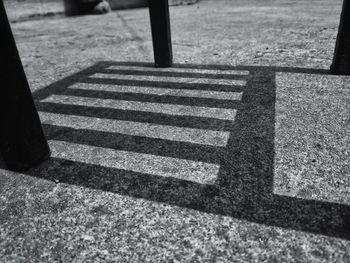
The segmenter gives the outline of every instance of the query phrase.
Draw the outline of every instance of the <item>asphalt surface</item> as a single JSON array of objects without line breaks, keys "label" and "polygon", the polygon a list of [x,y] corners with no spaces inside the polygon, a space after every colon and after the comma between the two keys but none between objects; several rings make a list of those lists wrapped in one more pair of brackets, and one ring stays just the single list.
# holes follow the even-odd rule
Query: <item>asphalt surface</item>
[{"label": "asphalt surface", "polygon": [[51,159],[23,174],[0,169],[0,261],[11,262],[350,262],[350,138],[349,133],[350,77],[332,75],[328,72],[332,59],[342,1],[223,1],[203,1],[195,5],[171,7],[172,32],[175,66],[169,69],[155,69],[152,63],[153,54],[147,9],[124,10],[101,16],[87,16],[70,18],[56,17],[13,23],[12,27],[25,69],[52,153]]}]

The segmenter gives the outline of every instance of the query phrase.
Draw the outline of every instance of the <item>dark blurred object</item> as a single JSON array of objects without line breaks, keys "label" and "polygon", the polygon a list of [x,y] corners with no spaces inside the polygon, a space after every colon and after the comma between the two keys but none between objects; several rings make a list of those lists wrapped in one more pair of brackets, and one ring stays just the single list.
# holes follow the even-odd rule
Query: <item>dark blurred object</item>
[{"label": "dark blurred object", "polygon": [[169,10],[168,0],[149,0],[149,7],[151,26],[153,43],[154,57],[156,67],[170,67],[173,62],[172,50],[171,35],[170,25]]},{"label": "dark blurred object", "polygon": [[64,0],[64,7],[65,15],[68,16],[80,15],[89,14],[104,14],[109,12],[110,11],[110,7],[108,1],[104,0]]},{"label": "dark blurred object", "polygon": [[350,0],[344,0],[343,5],[340,21],[337,39],[334,56],[333,61],[331,68],[331,72],[335,74],[341,74],[346,75],[350,74]]},{"label": "dark blurred object", "polygon": [[[86,0],[88,1],[80,0],[64,0],[65,6],[65,10],[66,15],[74,15],[94,13],[105,13],[107,4],[100,5],[94,12],[94,6],[103,1],[102,0],[98,1],[94,0]],[[148,0],[105,0],[109,5],[108,9],[116,10],[133,8],[148,7]],[[180,5],[188,5],[193,4],[199,2],[199,0],[169,0],[169,5],[173,6]]]},{"label": "dark blurred object", "polygon": [[[125,9],[132,8],[147,7],[148,5],[149,0],[108,0],[109,3],[112,10]],[[169,0],[168,2],[170,6],[185,5],[189,5],[194,4],[200,1],[201,0]]]},{"label": "dark blurred object", "polygon": [[115,10],[132,8],[147,7],[148,5],[148,0],[108,0],[109,3],[112,10]]},{"label": "dark blurred object", "polygon": [[48,145],[43,133],[40,121],[23,68],[17,49],[2,0],[0,2],[0,31],[2,35],[0,43],[0,73],[1,79],[0,110],[0,151],[3,159],[7,167],[12,170],[20,171],[24,171],[43,160],[48,158],[50,153]]}]

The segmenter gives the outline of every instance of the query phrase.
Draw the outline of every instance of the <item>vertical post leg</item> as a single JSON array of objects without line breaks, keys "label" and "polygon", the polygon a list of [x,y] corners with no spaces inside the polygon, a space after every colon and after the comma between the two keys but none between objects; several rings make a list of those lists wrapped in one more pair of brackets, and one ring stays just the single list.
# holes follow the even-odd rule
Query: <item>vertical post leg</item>
[{"label": "vertical post leg", "polygon": [[331,68],[331,72],[335,74],[341,74],[350,75],[350,0],[344,0],[343,5],[342,12],[340,20],[338,35],[336,43],[335,51],[333,61]]},{"label": "vertical post leg", "polygon": [[156,67],[170,67],[172,64],[172,52],[171,35],[170,26],[169,9],[168,0],[149,0],[149,6],[151,26],[152,33],[153,45],[155,64]]},{"label": "vertical post leg", "polygon": [[4,5],[2,0],[0,0],[0,30],[1,34],[0,43],[0,134],[0,151],[4,162],[9,169],[19,171],[28,169],[43,160],[49,157],[50,151],[46,140],[44,136],[40,121],[33,100],[25,74],[16,46],[15,42],[6,13]]}]

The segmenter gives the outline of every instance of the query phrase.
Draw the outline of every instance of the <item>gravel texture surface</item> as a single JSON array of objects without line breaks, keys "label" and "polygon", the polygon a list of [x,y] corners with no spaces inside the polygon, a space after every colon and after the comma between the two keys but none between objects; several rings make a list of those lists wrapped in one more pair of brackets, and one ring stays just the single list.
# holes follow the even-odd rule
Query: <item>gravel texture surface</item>
[{"label": "gravel texture surface", "polygon": [[[11,262],[350,262],[350,137],[349,133],[350,77],[329,75],[342,1],[314,0],[310,1],[272,0],[216,0],[171,8],[172,33],[175,65],[173,70],[154,69],[148,9],[138,9],[113,12],[103,16],[57,17],[13,23],[12,27],[32,91],[42,118],[44,130],[51,146],[53,158],[23,174],[0,169],[0,261]],[[161,104],[183,106],[166,114],[159,112]],[[218,118],[223,109],[235,111],[231,119]],[[216,116],[208,118],[197,115],[212,112],[215,107]],[[159,134],[152,128],[155,124],[161,127]],[[181,97],[176,91],[187,90]],[[113,125],[119,124],[118,131],[113,131]],[[228,132],[230,138],[222,141]]]}]

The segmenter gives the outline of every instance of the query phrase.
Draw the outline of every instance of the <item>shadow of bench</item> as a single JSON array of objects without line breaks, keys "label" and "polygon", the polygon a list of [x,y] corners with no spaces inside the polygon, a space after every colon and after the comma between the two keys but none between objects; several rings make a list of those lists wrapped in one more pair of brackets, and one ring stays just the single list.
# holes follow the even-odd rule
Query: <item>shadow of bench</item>
[{"label": "shadow of bench", "polygon": [[[8,168],[14,170],[25,170],[30,168],[36,164],[49,157],[49,148],[42,130],[37,111],[35,107],[27,80],[23,68],[10,27],[3,1],[0,1],[0,27],[2,35],[1,46],[1,54],[0,67],[3,85],[0,100],[1,113],[0,150],[3,158]],[[149,4],[150,18],[152,33],[155,67],[170,67],[172,64],[172,52],[168,0],[150,0]],[[336,74],[350,74],[350,0],[344,0],[338,35],[333,62],[331,69],[331,73]]]}]

